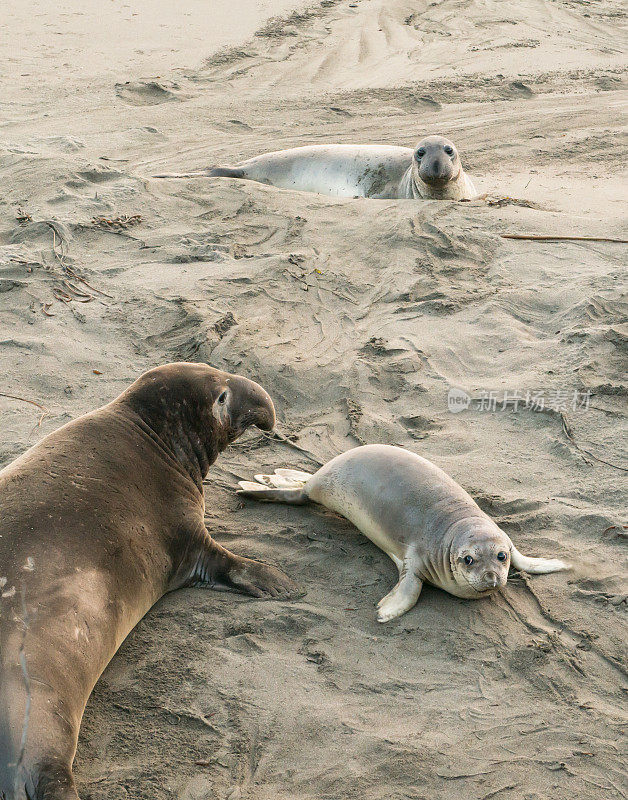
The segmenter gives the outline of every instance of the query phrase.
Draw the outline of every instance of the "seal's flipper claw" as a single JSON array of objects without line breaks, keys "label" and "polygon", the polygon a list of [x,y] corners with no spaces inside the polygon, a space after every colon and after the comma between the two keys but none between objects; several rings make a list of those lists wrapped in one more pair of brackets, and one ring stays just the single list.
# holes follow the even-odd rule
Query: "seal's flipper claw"
[{"label": "seal's flipper claw", "polygon": [[527,557],[521,554],[513,545],[511,551],[511,565],[517,569],[532,574],[547,574],[560,571],[565,571],[571,569],[571,565],[558,559],[550,559]]},{"label": "seal's flipper claw", "polygon": [[284,572],[277,568],[251,559],[239,559],[237,566],[229,571],[229,580],[232,586],[242,592],[258,598],[281,599],[293,599],[304,596],[303,590],[290,578]]}]

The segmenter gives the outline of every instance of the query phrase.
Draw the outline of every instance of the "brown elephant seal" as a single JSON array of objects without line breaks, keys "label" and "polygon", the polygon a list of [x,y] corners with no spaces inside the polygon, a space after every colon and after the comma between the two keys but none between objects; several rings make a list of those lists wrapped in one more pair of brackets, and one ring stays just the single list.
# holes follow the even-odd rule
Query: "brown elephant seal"
[{"label": "brown elephant seal", "polygon": [[347,518],[394,561],[399,571],[399,582],[378,604],[378,621],[386,622],[400,616],[413,607],[417,602],[424,580],[458,597],[473,599],[482,597],[506,585],[510,565],[533,574],[549,573],[570,568],[563,561],[524,557],[515,547],[508,536],[484,513],[466,491],[443,471],[428,460],[399,447],[384,445],[368,445],[353,449],[332,459],[313,475],[293,470],[279,469],[272,475],[255,475],[256,482],[240,481],[240,494],[260,500],[300,504],[309,500],[321,504]]},{"label": "brown elephant seal", "polygon": [[463,169],[458,151],[453,142],[442,136],[432,135],[421,140],[414,149],[387,145],[362,145],[340,144],[304,146],[265,154],[252,158],[233,167],[214,167],[200,172],[184,173],[167,173],[152,176],[158,178],[227,177],[251,180],[281,188],[320,193],[340,197],[363,197],[375,199],[421,199],[470,200],[478,196],[475,187]]},{"label": "brown elephant seal", "polygon": [[96,681],[126,636],[157,600],[168,592],[187,585],[236,589],[257,597],[286,597],[295,592],[295,584],[276,568],[232,554],[212,540],[204,524],[203,478],[221,451],[251,425],[271,431],[276,417],[270,396],[255,382],[199,364],[174,363],[146,372],[114,401],[71,422],[52,433],[0,472],[0,798],[13,800],[78,800],[71,770],[84,708]]}]

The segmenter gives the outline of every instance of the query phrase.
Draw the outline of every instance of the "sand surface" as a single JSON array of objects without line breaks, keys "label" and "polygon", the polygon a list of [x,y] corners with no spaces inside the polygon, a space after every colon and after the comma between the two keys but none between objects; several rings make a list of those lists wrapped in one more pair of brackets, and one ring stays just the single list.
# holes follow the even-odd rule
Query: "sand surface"
[{"label": "sand surface", "polygon": [[[37,407],[0,397],[0,464],[6,464],[47,432],[114,397],[145,369],[172,360],[203,360],[261,381],[275,399],[281,431],[312,456],[252,431],[218,460],[206,484],[208,527],[221,544],[281,565],[309,591],[294,603],[259,602],[235,595],[189,590],[164,598],[131,635],[95,689],[83,725],[75,771],[83,800],[252,800],[591,799],[624,797],[621,730],[626,721],[625,622],[626,355],[625,245],[600,242],[535,242],[503,239],[508,233],[575,234],[626,238],[625,7],[614,0],[440,0],[329,0],[291,15],[294,2],[86,2],[3,2],[0,50],[0,391],[36,401],[49,411],[39,426]],[[232,493],[237,479],[282,465],[308,469],[363,441],[399,444],[435,461],[471,492],[525,553],[573,560],[573,573],[512,579],[503,594],[474,603],[426,588],[415,610],[388,626],[377,625],[373,606],[395,582],[393,564],[346,522],[321,509],[245,504]],[[338,141],[410,145],[431,131],[453,137],[479,190],[522,203],[337,200],[230,180],[155,181],[150,174],[230,163],[285,146]],[[525,410],[447,412],[448,387],[482,390],[592,392],[590,410],[541,413]]]}]

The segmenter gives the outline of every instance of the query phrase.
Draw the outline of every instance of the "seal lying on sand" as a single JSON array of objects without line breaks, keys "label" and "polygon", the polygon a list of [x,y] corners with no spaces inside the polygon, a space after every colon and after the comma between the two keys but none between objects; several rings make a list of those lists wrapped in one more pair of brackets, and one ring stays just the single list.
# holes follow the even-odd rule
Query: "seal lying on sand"
[{"label": "seal lying on sand", "polygon": [[561,561],[525,557],[516,549],[509,538],[453,479],[429,461],[402,448],[384,445],[369,445],[356,448],[334,458],[313,475],[289,469],[277,469],[274,475],[255,475],[256,482],[240,481],[240,494],[260,500],[299,504],[314,500],[345,517],[394,561],[399,571],[399,582],[378,604],[378,621],[385,622],[400,616],[415,606],[424,580],[459,597],[473,599],[487,595],[506,584],[509,566],[535,574],[547,573],[568,569],[568,565]]},{"label": "seal lying on sand", "polygon": [[221,451],[251,425],[271,431],[276,417],[269,395],[255,382],[199,364],[176,363],[157,368],[144,374],[114,401],[61,427],[0,472],[0,799],[15,800],[78,800],[71,771],[82,715],[93,686],[128,633],[164,593],[187,585],[237,589],[256,597],[288,597],[297,586],[276,568],[232,554],[213,541],[204,524],[203,478]]},{"label": "seal lying on sand", "polygon": [[419,199],[470,200],[477,196],[476,190],[464,171],[455,145],[445,137],[433,135],[423,139],[414,149],[384,145],[353,145],[341,144],[305,146],[270,153],[252,158],[233,167],[214,167],[200,172],[163,174],[152,176],[158,178],[229,177],[251,180],[282,188],[320,193],[340,197],[363,197],[375,199]]}]

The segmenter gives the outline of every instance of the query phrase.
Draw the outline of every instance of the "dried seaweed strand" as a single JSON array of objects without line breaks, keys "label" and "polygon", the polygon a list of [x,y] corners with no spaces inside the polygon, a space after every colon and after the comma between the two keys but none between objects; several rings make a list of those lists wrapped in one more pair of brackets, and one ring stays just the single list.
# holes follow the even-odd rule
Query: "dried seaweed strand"
[{"label": "dried seaweed strand", "polygon": [[[588,457],[613,468],[623,471],[628,471],[628,468],[607,461],[598,457],[578,444],[575,438],[573,429],[568,420],[564,412],[550,407],[542,407],[544,408],[528,409],[536,413],[542,413],[559,416],[563,432],[573,446],[582,456],[586,463],[590,463],[586,457]],[[508,405],[514,405],[515,401],[510,399],[506,401]],[[473,398],[472,399],[477,400],[480,398]]]},{"label": "dried seaweed strand", "polygon": [[287,446],[299,451],[314,463],[321,467],[325,463],[321,461],[309,451],[307,449],[303,448],[275,429],[270,433],[261,432],[263,437],[269,440],[276,440],[281,442]]},{"label": "dried seaweed strand", "polygon": [[23,397],[10,394],[2,392],[0,392],[0,396],[8,398],[27,403],[33,405],[41,410],[42,414],[39,419],[38,426],[40,426],[44,418],[49,414],[49,410],[44,406],[37,402]]},{"label": "dried seaweed strand", "polygon": [[[112,296],[94,287],[90,284],[81,276],[65,263],[65,258],[68,252],[64,252],[64,244],[67,248],[67,244],[61,235],[59,237],[61,244],[60,250],[57,249],[57,231],[53,224],[48,223],[53,232],[53,245],[52,247],[54,255],[61,265],[64,272],[73,279],[79,281],[96,293],[112,299]],[[78,289],[78,294],[90,299],[79,301],[82,302],[88,302],[94,299],[91,295],[82,292]],[[74,298],[70,295],[66,295],[69,299],[64,302],[69,302]],[[77,293],[77,289],[72,288],[73,293]]]},{"label": "dried seaweed strand", "polygon": [[500,238],[519,240],[546,241],[581,241],[604,242],[608,242],[624,244],[628,244],[628,240],[624,239],[606,237],[566,235],[548,235],[526,234],[502,234]]},{"label": "dried seaweed strand", "polygon": [[578,444],[575,440],[573,430],[567,419],[563,411],[559,412],[563,431],[571,443],[580,453],[585,454],[596,461],[622,471],[628,471],[628,468],[612,463],[598,457]]}]

